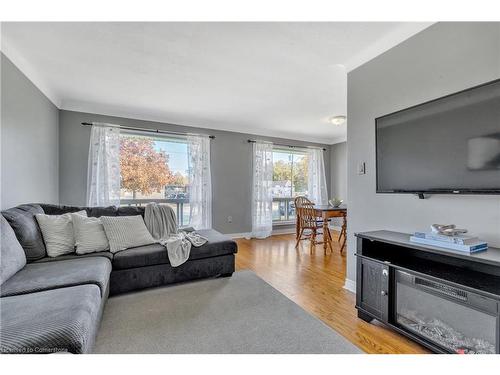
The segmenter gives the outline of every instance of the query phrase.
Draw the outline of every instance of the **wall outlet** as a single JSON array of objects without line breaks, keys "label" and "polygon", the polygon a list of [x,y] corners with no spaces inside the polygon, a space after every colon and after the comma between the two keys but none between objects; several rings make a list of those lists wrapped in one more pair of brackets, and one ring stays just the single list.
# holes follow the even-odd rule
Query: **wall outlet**
[{"label": "wall outlet", "polygon": [[232,223],[233,219],[232,216],[227,216],[227,221],[228,223]]},{"label": "wall outlet", "polygon": [[358,175],[362,175],[366,174],[366,169],[365,162],[359,162],[357,166],[357,173]]}]

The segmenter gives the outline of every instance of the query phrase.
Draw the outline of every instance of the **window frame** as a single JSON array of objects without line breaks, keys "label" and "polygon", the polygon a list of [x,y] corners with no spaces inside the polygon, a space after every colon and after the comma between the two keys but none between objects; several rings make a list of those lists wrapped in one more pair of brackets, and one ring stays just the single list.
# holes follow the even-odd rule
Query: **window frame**
[{"label": "window frame", "polygon": [[[290,219],[290,205],[293,209],[293,202],[295,198],[293,195],[294,169],[294,161],[292,158],[291,166],[290,189],[290,197],[273,197],[273,202],[285,202],[285,210],[284,208],[285,215],[285,219],[272,219],[273,225],[287,225],[295,223],[295,218],[293,215]],[[307,150],[303,149],[295,149],[285,146],[273,146],[273,157],[275,152],[280,152],[284,154],[288,154],[292,155],[294,154],[301,155],[307,158]],[[274,173],[274,157],[273,159],[273,175]]]},{"label": "window frame", "polygon": [[[153,203],[175,205],[174,210],[176,213],[179,227],[187,226],[189,222],[189,215],[187,215],[188,220],[185,220],[184,210],[186,204],[189,205],[189,198],[133,198],[122,198],[121,191],[120,192],[120,206],[130,206],[141,207],[149,203]],[[162,141],[167,142],[188,144],[187,137],[188,136],[164,134],[160,133],[156,134],[152,134],[148,132],[137,130],[120,130],[120,137],[132,136],[152,139],[155,141]]]}]

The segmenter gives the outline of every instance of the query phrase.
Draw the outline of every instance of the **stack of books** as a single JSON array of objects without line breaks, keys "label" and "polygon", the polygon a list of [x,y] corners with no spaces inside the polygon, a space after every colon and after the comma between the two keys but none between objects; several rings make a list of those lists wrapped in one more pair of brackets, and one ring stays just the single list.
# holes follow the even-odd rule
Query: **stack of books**
[{"label": "stack of books", "polygon": [[474,253],[487,250],[488,246],[486,242],[480,240],[476,237],[461,235],[449,236],[432,232],[415,232],[413,236],[410,237],[410,241],[416,243],[427,245],[442,247],[448,249],[470,253]]}]

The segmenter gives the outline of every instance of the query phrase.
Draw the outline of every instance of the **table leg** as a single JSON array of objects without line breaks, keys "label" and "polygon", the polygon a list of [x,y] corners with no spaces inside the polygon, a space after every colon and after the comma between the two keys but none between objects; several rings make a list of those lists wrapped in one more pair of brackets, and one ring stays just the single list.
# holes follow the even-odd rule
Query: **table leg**
[{"label": "table leg", "polygon": [[[347,224],[346,221],[346,216],[344,213],[343,218],[343,222],[341,232],[341,236],[342,234],[344,238],[341,247],[340,252],[343,253],[344,247],[345,249],[346,241],[346,228]],[[339,239],[340,241],[340,236]]]},{"label": "table leg", "polygon": [[324,212],[323,215],[323,242],[324,252],[326,256],[326,252],[328,245],[329,247],[328,223],[328,219]]},{"label": "table leg", "polygon": [[300,221],[299,216],[300,215],[296,214],[296,239],[298,239],[300,235]]},{"label": "table leg", "polygon": [[331,232],[329,228],[329,221],[327,224],[328,241],[328,245],[331,253],[333,254],[333,246],[332,248],[333,239],[331,235]]}]

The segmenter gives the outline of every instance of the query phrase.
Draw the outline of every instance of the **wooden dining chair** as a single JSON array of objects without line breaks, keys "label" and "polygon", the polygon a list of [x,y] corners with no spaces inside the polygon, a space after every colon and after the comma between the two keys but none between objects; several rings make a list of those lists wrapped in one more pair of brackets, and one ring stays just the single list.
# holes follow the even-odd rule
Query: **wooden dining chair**
[{"label": "wooden dining chair", "polygon": [[300,236],[300,218],[299,209],[304,206],[307,205],[313,205],[313,204],[309,199],[304,196],[299,196],[294,199],[294,203],[296,219],[296,238],[297,240]]},{"label": "wooden dining chair", "polygon": [[[294,199],[294,203],[296,208],[299,207],[306,205],[314,205],[314,203],[307,198],[303,196],[299,196]],[[299,236],[299,234],[300,226],[299,228],[300,220],[298,220],[298,216],[299,217],[297,212],[296,211],[297,219],[296,238],[300,237]],[[323,221],[322,217],[317,217],[317,221],[319,225],[322,225]],[[328,237],[329,235],[330,240],[332,240],[331,234],[332,233],[328,232]]]},{"label": "wooden dining chair", "polygon": [[294,199],[294,204],[296,208],[301,207],[304,205],[313,205],[313,204],[307,197],[303,196],[299,196]]},{"label": "wooden dining chair", "polygon": [[297,248],[301,240],[310,240],[311,253],[315,245],[324,243],[321,241],[317,241],[318,234],[322,233],[322,224],[317,222],[317,216],[316,211],[313,204],[308,199],[303,197],[298,197],[303,199],[299,200],[299,205],[296,204],[296,213],[298,221],[298,232],[296,240],[296,248]]}]

